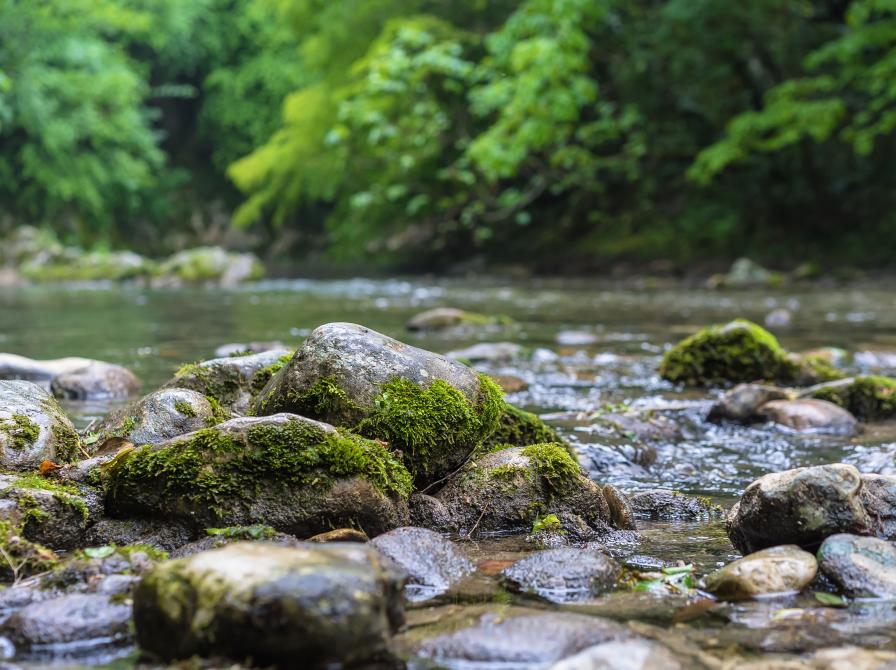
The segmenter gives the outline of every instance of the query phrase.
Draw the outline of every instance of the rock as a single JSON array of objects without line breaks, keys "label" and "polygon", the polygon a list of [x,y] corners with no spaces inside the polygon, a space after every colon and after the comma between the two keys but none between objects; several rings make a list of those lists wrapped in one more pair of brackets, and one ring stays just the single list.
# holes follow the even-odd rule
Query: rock
[{"label": "rock", "polygon": [[720,598],[726,600],[748,599],[753,597],[796,592],[800,591],[814,579],[818,566],[814,556],[794,545],[782,545],[765,549],[748,555],[731,563],[707,576],[704,581],[705,589]]},{"label": "rock", "polygon": [[666,521],[681,520],[705,520],[719,517],[723,512],[719,506],[713,504],[710,499],[689,496],[676,491],[665,489],[655,489],[636,493],[629,496],[628,501],[635,518]]},{"label": "rock", "polygon": [[442,331],[463,328],[470,328],[500,325],[507,323],[508,319],[499,316],[495,317],[453,308],[446,308],[442,307],[425,311],[412,317],[406,324],[406,329],[413,332],[426,331]]},{"label": "rock", "polygon": [[[0,561],[0,581],[13,581],[53,569],[59,561],[58,556],[51,550],[24,537],[21,524],[11,518],[12,516],[7,508],[7,519],[0,519],[0,546],[8,557]],[[6,507],[11,506],[7,503]]]},{"label": "rock", "polygon": [[864,369],[883,370],[896,370],[896,351],[857,351],[853,357],[853,361],[857,367]]},{"label": "rock", "polygon": [[465,360],[474,363],[482,362],[499,363],[507,363],[519,357],[524,349],[521,345],[509,342],[499,342],[497,343],[479,343],[463,349],[447,352],[446,357],[458,360]]},{"label": "rock", "polygon": [[581,469],[563,447],[557,444],[540,444],[521,448],[511,448],[487,454],[470,462],[447,483],[436,495],[448,511],[453,525],[465,534],[480,533],[528,532],[539,517],[548,514],[568,513],[583,520],[588,527],[597,532],[608,530],[610,518],[609,507],[599,487],[584,475]]},{"label": "rock", "polygon": [[772,401],[795,399],[795,392],[788,389],[758,384],[739,384],[720,397],[711,408],[706,420],[716,422],[727,420],[743,423],[748,423],[752,421],[760,421],[759,408]]},{"label": "rock", "polygon": [[506,617],[496,614],[484,614],[476,625],[432,638],[424,641],[417,647],[417,655],[453,667],[464,665],[525,668],[556,662],[573,655],[585,649],[608,641],[629,639],[633,636],[621,625],[601,618],[570,613],[555,612]]},{"label": "rock", "polygon": [[114,413],[100,424],[96,430],[99,437],[94,444],[99,447],[108,439],[112,437],[123,438],[137,445],[156,444],[184,434],[215,425],[226,419],[226,414],[218,404],[202,394],[192,390],[179,388],[164,388],[140,399],[140,400]]},{"label": "rock", "polygon": [[381,443],[364,439],[322,423],[294,415],[282,414],[267,417],[239,418],[155,445],[141,446],[119,456],[107,465],[107,510],[114,516],[150,516],[180,520],[199,529],[264,524],[298,537],[307,537],[339,527],[358,527],[373,536],[408,523],[407,499],[412,487],[411,477],[399,461]]},{"label": "rock", "polygon": [[873,523],[875,535],[892,540],[896,538],[896,477],[887,475],[869,474],[862,474],[861,500]]},{"label": "rock", "polygon": [[515,393],[523,391],[529,388],[529,383],[520,377],[508,374],[496,374],[491,377],[500,387],[505,393]]},{"label": "rock", "polygon": [[44,459],[66,464],[79,456],[80,440],[71,422],[66,416],[56,400],[42,388],[28,381],[0,381],[0,468],[11,470],[36,470]]},{"label": "rock", "polygon": [[787,328],[792,324],[793,315],[791,311],[785,308],[777,308],[772,310],[765,316],[764,321],[765,326],[769,328]]},{"label": "rock", "polygon": [[179,388],[192,390],[216,401],[227,410],[241,414],[245,413],[252,399],[269,381],[272,377],[289,362],[293,352],[285,349],[276,349],[257,354],[235,357],[223,357],[181,367],[176,373],[174,378],[166,383],[162,388]]},{"label": "rock", "polygon": [[457,549],[455,545],[434,531],[415,527],[403,527],[391,531],[372,539],[371,545],[401,568],[408,576],[407,596],[412,601],[425,600],[444,592],[475,569],[473,563]]},{"label": "rock", "polygon": [[563,444],[570,452],[571,449],[557,432],[535,414],[520,409],[512,405],[505,403],[496,429],[486,440],[483,446],[484,450],[490,450],[500,445],[518,447],[534,444],[551,442]]},{"label": "rock", "polygon": [[100,644],[130,638],[131,606],[101,594],[80,594],[76,593],[30,604],[15,613],[4,623],[0,632],[10,638],[18,650],[77,642],[83,644],[91,640]]},{"label": "rock", "polygon": [[828,536],[838,533],[870,534],[873,524],[861,501],[862,480],[860,474],[853,466],[844,464],[827,465],[801,468],[765,475],[748,486],[739,503],[730,511],[726,525],[729,537],[736,548],[746,554],[768,547],[783,544],[795,544],[808,548],[815,548]]},{"label": "rock", "polygon": [[137,392],[140,387],[140,382],[135,375],[124,367],[98,361],[94,361],[84,368],[60,374],[52,379],[50,387],[52,392],[56,397],[73,400],[93,400],[125,398]]},{"label": "rock", "polygon": [[457,530],[453,525],[453,521],[449,512],[443,503],[435,497],[421,493],[414,493],[409,497],[410,517],[412,525],[442,532],[453,532]]},{"label": "rock", "polygon": [[117,519],[101,518],[89,527],[84,542],[85,546],[107,546],[145,545],[167,552],[172,552],[195,539],[197,533],[186,525],[169,519],[161,520],[137,519]]},{"label": "rock", "polygon": [[760,414],[768,420],[775,423],[800,432],[823,433],[841,435],[852,435],[857,431],[858,423],[854,416],[847,411],[836,405],[826,401],[814,399],[801,399],[797,400],[776,400],[767,403],[760,408]]},{"label": "rock", "polygon": [[0,245],[0,265],[17,266],[30,259],[41,256],[52,258],[60,254],[63,247],[53,233],[31,226],[19,226],[3,239]]},{"label": "rock", "polygon": [[597,418],[598,423],[611,430],[619,436],[634,440],[657,441],[673,441],[681,439],[682,435],[679,426],[672,420],[665,416],[651,412],[610,412],[600,414]]},{"label": "rock", "polygon": [[171,554],[172,559],[184,558],[239,542],[253,541],[286,547],[297,547],[302,543],[292,535],[277,532],[269,526],[259,525],[255,526],[206,529],[206,536],[177,548]]},{"label": "rock", "polygon": [[266,415],[277,412],[292,412],[339,426],[350,426],[364,437],[386,441],[392,449],[400,451],[419,488],[432,483],[455,471],[483,441],[495,431],[504,404],[501,391],[491,380],[458,363],[436,354],[409,346],[358,325],[343,323],[331,323],[317,328],[283,369],[272,378],[253,404],[251,410],[254,415]]},{"label": "rock", "polygon": [[610,484],[605,484],[602,488],[603,495],[608,504],[610,511],[612,526],[618,529],[629,530],[636,530],[636,525],[634,510],[627,496],[626,496],[614,486]]},{"label": "rock", "polygon": [[806,390],[811,397],[831,402],[847,410],[860,420],[867,421],[876,421],[896,417],[896,379],[882,376],[871,375],[849,378],[820,385]]},{"label": "rock", "polygon": [[36,360],[13,354],[5,353],[0,353],[0,379],[23,380],[37,382],[48,382],[55,377],[61,374],[71,373],[84,368],[95,362],[90,359],[73,357],[57,359],[41,360]]},{"label": "rock", "polygon": [[652,641],[640,639],[631,639],[622,641],[610,641],[590,647],[551,666],[548,670],[683,670],[683,666],[666,647]]},{"label": "rock", "polygon": [[825,539],[818,551],[818,562],[822,572],[849,597],[896,598],[896,548],[892,543],[882,539],[848,534],[834,534]]},{"label": "rock", "polygon": [[726,324],[713,326],[702,330],[679,343],[665,353],[658,372],[665,380],[690,386],[707,387],[752,382],[759,380],[788,384],[809,384],[840,376],[833,368],[792,359],[773,335],[754,323],[739,319]]},{"label": "rock", "polygon": [[216,358],[239,356],[250,354],[254,354],[263,353],[274,350],[287,350],[286,346],[281,341],[259,342],[255,341],[247,343],[231,343],[222,345],[216,348],[214,353]]},{"label": "rock", "polygon": [[727,274],[719,275],[713,275],[707,283],[710,288],[735,288],[739,289],[754,288],[768,288],[781,286],[786,278],[780,273],[768,270],[748,258],[740,258],[734,261]]},{"label": "rock", "polygon": [[621,573],[621,568],[616,562],[595,548],[575,548],[567,547],[536,552],[516,562],[502,573],[505,583],[514,591],[535,594],[553,602],[563,603],[586,600],[613,589]]},{"label": "rock", "polygon": [[368,536],[364,533],[353,528],[342,528],[318,534],[308,538],[309,542],[325,543],[336,542],[346,542],[365,543],[369,541]]},{"label": "rock", "polygon": [[21,535],[28,540],[56,550],[67,550],[83,545],[87,529],[90,523],[102,514],[104,504],[96,492],[83,493],[74,487],[64,485],[37,475],[27,475],[22,477],[0,476],[0,517],[14,524],[21,525]]},{"label": "rock", "polygon": [[23,285],[24,280],[15,269],[0,266],[0,287],[6,288],[11,287]]},{"label": "rock", "polygon": [[597,343],[598,339],[596,334],[588,331],[566,330],[557,333],[555,340],[558,345],[566,347],[586,346]]},{"label": "rock", "polygon": [[260,261],[253,254],[229,252],[219,247],[199,247],[178,252],[163,262],[158,269],[158,274],[153,283],[157,286],[175,286],[185,284],[215,284],[226,287],[233,286],[245,281],[259,279],[264,276],[264,268]]},{"label": "rock", "polygon": [[134,616],[138,641],[143,649],[164,660],[214,654],[240,659],[251,657],[254,664],[292,666],[298,658],[309,668],[361,664],[387,658],[389,637],[402,622],[401,599],[402,577],[370,547],[356,544],[303,544],[291,549],[259,543],[238,543],[157,566],[144,577],[134,595]]},{"label": "rock", "polygon": [[62,253],[53,258],[33,258],[21,264],[19,269],[22,275],[33,281],[40,282],[87,281],[117,281],[149,276],[155,268],[154,263],[132,251],[118,251],[88,252],[76,247],[65,247]]}]

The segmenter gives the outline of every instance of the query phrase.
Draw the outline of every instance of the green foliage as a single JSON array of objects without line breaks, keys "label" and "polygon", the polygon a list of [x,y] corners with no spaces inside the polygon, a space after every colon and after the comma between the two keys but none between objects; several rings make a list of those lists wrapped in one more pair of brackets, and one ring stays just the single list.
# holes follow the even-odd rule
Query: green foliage
[{"label": "green foliage", "polygon": [[576,483],[582,476],[581,469],[564,445],[556,443],[545,443],[532,445],[524,448],[522,454],[530,459],[538,476],[543,480],[552,492],[561,492],[571,484]]},{"label": "green foliage", "polygon": [[532,525],[532,535],[542,532],[562,532],[563,530],[562,523],[556,514],[546,514],[548,515],[539,516]]},{"label": "green foliage", "polygon": [[8,419],[0,420],[0,431],[6,433],[9,439],[9,444],[12,448],[20,450],[30,447],[38,439],[40,432],[40,427],[30,419],[27,415],[21,414],[14,414]]},{"label": "green foliage", "polygon": [[501,414],[497,429],[486,441],[482,447],[486,450],[492,450],[496,447],[520,447],[540,443],[561,443],[568,449],[570,448],[554,429],[547,425],[535,414],[527,412],[507,403],[505,407]]}]

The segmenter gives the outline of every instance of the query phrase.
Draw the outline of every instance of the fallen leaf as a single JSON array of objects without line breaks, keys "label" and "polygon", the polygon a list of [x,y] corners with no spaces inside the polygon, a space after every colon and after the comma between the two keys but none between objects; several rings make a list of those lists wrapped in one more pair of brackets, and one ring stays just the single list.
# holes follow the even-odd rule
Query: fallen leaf
[{"label": "fallen leaf", "polygon": [[104,546],[94,547],[88,547],[83,550],[84,554],[90,558],[102,559],[112,555],[115,551],[115,546],[105,545]]},{"label": "fallen leaf", "polygon": [[814,592],[815,598],[821,603],[828,606],[837,607],[845,607],[849,604],[842,596],[825,592]]},{"label": "fallen leaf", "polygon": [[39,470],[39,474],[45,477],[49,476],[55,471],[61,469],[62,466],[50,460],[45,460],[40,463]]},{"label": "fallen leaf", "polygon": [[94,456],[100,456],[115,453],[124,448],[132,447],[135,445],[130,441],[121,437],[111,437],[106,440],[103,443],[94,454]]}]

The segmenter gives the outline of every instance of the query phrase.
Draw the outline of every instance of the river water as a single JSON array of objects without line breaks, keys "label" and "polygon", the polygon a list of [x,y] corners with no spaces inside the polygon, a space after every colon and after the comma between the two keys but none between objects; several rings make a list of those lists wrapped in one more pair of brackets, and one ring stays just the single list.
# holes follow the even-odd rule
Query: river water
[{"label": "river water", "polygon": [[[761,323],[769,311],[783,307],[792,313],[792,325],[775,332],[785,347],[796,352],[817,347],[839,347],[849,352],[896,351],[896,293],[887,285],[720,292],[648,280],[624,282],[570,281],[360,280],[269,281],[230,290],[206,289],[153,290],[136,287],[81,285],[0,289],[0,350],[37,358],[85,356],[128,366],[143,380],[146,392],[165,382],[182,363],[211,358],[216,347],[229,342],[278,341],[296,347],[317,325],[335,320],[359,323],[420,347],[444,353],[479,342],[513,341],[526,347],[519,361],[476,365],[488,373],[518,376],[529,384],[526,390],[508,396],[513,403],[543,415],[575,445],[584,468],[599,482],[612,482],[625,491],[662,487],[708,497],[728,508],[748,484],[761,474],[806,465],[843,461],[855,464],[863,471],[891,472],[896,445],[896,429],[889,425],[875,426],[852,438],[802,435],[767,426],[749,427],[713,426],[702,421],[715,393],[685,392],[659,379],[654,370],[664,349],[701,326],[743,316]],[[637,552],[695,563],[703,573],[737,556],[717,522],[680,524],[642,523],[643,542]],[[600,409],[621,404],[654,409],[680,426],[679,438],[649,442],[657,457],[652,465],[639,465],[637,455],[645,443],[606,431],[593,417]],[[403,325],[413,314],[440,305],[511,317],[514,325],[495,330],[445,336],[407,333]],[[525,549],[499,541],[478,544],[470,551],[479,558],[516,556]],[[109,406],[69,404],[68,408],[80,428],[109,410]],[[888,361],[864,355],[852,366],[888,373]],[[863,622],[892,622],[893,611],[851,612]],[[747,629],[755,629],[753,617],[768,623],[776,606],[764,615],[748,608],[740,615]]]}]

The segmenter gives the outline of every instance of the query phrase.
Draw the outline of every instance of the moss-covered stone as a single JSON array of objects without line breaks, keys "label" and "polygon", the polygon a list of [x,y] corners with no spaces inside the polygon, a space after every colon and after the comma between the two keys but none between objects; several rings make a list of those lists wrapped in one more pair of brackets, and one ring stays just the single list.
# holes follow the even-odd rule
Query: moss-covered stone
[{"label": "moss-covered stone", "polygon": [[[28,539],[54,549],[69,549],[77,545],[84,537],[91,515],[86,495],[77,488],[37,474],[27,474],[16,478],[0,490],[3,499],[14,502],[21,524],[21,533]],[[94,513],[99,507],[98,500],[94,506]]]},{"label": "moss-covered stone", "polygon": [[870,375],[848,379],[815,389],[812,393],[812,397],[828,401],[846,409],[858,418],[865,421],[872,421],[893,418],[896,414],[896,379],[889,377],[874,375]]},{"label": "moss-covered stone", "polygon": [[341,526],[368,525],[370,535],[382,531],[379,525],[400,522],[401,513],[394,508],[397,503],[401,507],[412,491],[412,479],[402,464],[383,444],[298,416],[281,414],[272,417],[237,419],[154,446],[143,446],[122,454],[106,466],[107,507],[118,513],[173,515],[206,527],[249,525],[262,522],[303,537]]},{"label": "moss-covered stone", "polygon": [[689,386],[721,386],[762,380],[788,384],[808,384],[841,375],[834,368],[814,359],[802,362],[789,355],[780,345],[773,335],[754,323],[740,318],[727,324],[706,328],[680,342],[666,353],[660,365],[659,372],[664,379]]},{"label": "moss-covered stone", "polygon": [[10,445],[15,449],[24,449],[32,446],[39,436],[39,426],[35,423],[25,414],[13,414],[8,421],[0,421],[0,430],[6,433],[10,439]]},{"label": "moss-covered stone", "polygon": [[52,460],[60,463],[71,462],[80,456],[80,438],[59,404],[46,390],[30,382],[15,380],[0,380],[0,466],[6,469],[22,471],[36,469],[43,460]]},{"label": "moss-covered stone", "polygon": [[563,444],[570,452],[571,449],[555,430],[549,426],[536,415],[518,408],[508,403],[505,403],[496,429],[484,443],[479,453],[490,451],[499,446],[510,447],[525,446],[540,443],[556,443]]},{"label": "moss-covered stone", "polygon": [[196,410],[188,402],[182,401],[176,401],[174,404],[174,408],[181,414],[185,416],[192,417],[196,417]]},{"label": "moss-covered stone", "polygon": [[560,443],[543,443],[528,446],[523,449],[522,454],[530,459],[536,473],[552,491],[561,491],[577,483],[581,474],[581,469],[565,448]]},{"label": "moss-covered stone", "polygon": [[54,552],[36,543],[29,541],[22,535],[22,526],[10,520],[0,520],[0,579],[7,580],[17,580],[52,569],[57,564],[59,559]]}]

